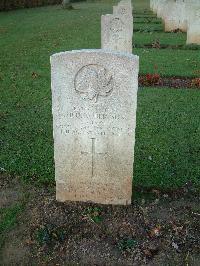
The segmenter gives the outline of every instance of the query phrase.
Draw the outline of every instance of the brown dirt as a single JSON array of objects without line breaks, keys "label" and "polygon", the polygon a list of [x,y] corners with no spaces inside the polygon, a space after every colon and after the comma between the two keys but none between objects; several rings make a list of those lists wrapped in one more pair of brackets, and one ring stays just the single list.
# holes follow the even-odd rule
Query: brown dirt
[{"label": "brown dirt", "polygon": [[187,50],[200,50],[198,46],[196,45],[191,46],[189,45],[174,45],[164,44],[160,44],[160,42],[158,41],[156,41],[152,43],[142,44],[135,44],[134,43],[133,48],[143,48],[152,49],[150,48],[155,49],[173,49],[178,50],[176,49]]},{"label": "brown dirt", "polygon": [[[163,192],[153,189],[143,192],[139,188],[140,196],[129,206],[106,206],[88,203],[62,203],[56,202],[54,189],[37,188],[32,185],[22,185],[17,179],[1,187],[0,193],[8,193],[6,198],[9,205],[20,200],[22,194],[29,192],[25,210],[18,218],[19,223],[7,234],[5,244],[1,251],[1,265],[153,265],[200,265],[200,253],[199,255],[200,239],[199,233],[200,227],[200,215],[199,196],[196,190],[191,185],[181,190],[170,192]],[[13,195],[18,195],[12,202]],[[8,206],[4,200],[4,206]]]},{"label": "brown dirt", "polygon": [[144,28],[146,29],[142,28],[140,28],[136,29],[135,27],[134,32],[163,32],[163,30],[159,29],[152,29]]},{"label": "brown dirt", "polygon": [[192,86],[192,80],[194,80],[194,78],[184,77],[161,77],[160,75],[160,79],[155,83],[153,85],[150,81],[149,85],[146,81],[146,75],[140,75],[139,78],[139,86],[150,87],[168,88],[177,89],[185,89],[183,88],[190,89],[200,89],[200,87],[194,86]]},{"label": "brown dirt", "polygon": [[13,179],[12,181],[12,185],[9,185],[9,181],[6,177],[5,179],[6,176],[0,175],[1,180],[0,183],[0,207],[3,208],[9,207],[10,205],[14,204],[20,200],[22,196],[21,190],[21,186],[19,184],[16,179]]},{"label": "brown dirt", "polygon": [[147,18],[146,21],[134,21],[134,24],[145,24],[149,23],[156,24],[161,24],[161,22],[159,21],[154,20],[150,18]]}]

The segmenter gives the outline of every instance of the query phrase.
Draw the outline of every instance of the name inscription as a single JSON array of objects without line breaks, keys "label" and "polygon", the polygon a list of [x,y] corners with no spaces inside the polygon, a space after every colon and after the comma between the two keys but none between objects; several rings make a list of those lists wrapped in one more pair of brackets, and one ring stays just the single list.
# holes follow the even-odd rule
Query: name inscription
[{"label": "name inscription", "polygon": [[121,119],[123,120],[127,118],[124,116],[122,116],[118,114],[111,114],[99,113],[95,113],[91,114],[78,112],[68,112],[70,113],[66,113],[63,117],[63,118],[80,119],[84,119],[86,118],[91,120],[96,119],[104,120],[105,119]]},{"label": "name inscription", "polygon": [[[130,125],[126,125],[126,116],[121,115],[117,114],[97,113],[90,114],[82,112],[69,112],[62,116],[62,119],[60,119],[60,124],[57,124],[57,128],[59,128],[62,134],[66,135],[70,134],[75,135],[80,135],[85,134],[89,136],[105,136],[107,135],[118,136],[125,133],[125,134],[130,135],[132,131]],[[122,125],[124,126],[120,126],[120,121]]]}]

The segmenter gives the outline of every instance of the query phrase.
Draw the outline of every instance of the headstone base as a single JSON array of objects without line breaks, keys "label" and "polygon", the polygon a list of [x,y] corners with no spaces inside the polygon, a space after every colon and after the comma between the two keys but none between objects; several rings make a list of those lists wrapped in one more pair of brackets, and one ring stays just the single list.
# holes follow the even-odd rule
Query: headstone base
[{"label": "headstone base", "polygon": [[[117,184],[95,184],[91,183],[83,184],[78,187],[77,188],[77,184],[72,184],[68,185],[61,183],[57,182],[56,187],[56,200],[62,202],[68,201],[89,202],[93,202],[103,204],[123,205],[127,205],[131,204],[132,190],[132,186],[129,185],[133,182],[132,181],[130,177],[123,179],[123,184],[120,183],[120,188],[118,191],[117,186],[118,188]],[[86,191],[85,186],[86,188],[87,186],[87,194]]]}]

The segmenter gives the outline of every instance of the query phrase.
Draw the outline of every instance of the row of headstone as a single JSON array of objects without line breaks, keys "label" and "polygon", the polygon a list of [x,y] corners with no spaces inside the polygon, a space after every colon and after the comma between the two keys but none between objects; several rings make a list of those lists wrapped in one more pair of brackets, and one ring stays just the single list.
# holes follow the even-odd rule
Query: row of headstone
[{"label": "row of headstone", "polygon": [[165,31],[168,32],[178,30],[180,30],[187,33],[187,44],[200,44],[200,0],[150,0],[150,7],[153,12],[157,14],[157,17],[162,18],[164,22],[165,26]]},{"label": "row of headstone", "polygon": [[132,53],[133,26],[132,6],[130,0],[122,0],[118,5],[113,7],[113,14],[102,15],[101,20],[101,48],[104,49],[108,49],[125,52]]},{"label": "row of headstone", "polygon": [[51,56],[51,78],[54,148],[56,187],[56,197],[58,201],[76,201],[93,202],[105,204],[131,204],[135,135],[138,81],[139,57],[132,54],[132,8],[130,0],[122,0],[113,10],[113,15],[102,16],[102,49],[62,52]]}]

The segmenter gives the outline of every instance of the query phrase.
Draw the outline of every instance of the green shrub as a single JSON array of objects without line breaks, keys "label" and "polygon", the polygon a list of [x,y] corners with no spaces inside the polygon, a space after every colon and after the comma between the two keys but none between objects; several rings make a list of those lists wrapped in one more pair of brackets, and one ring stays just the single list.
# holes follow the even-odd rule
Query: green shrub
[{"label": "green shrub", "polygon": [[[29,8],[48,5],[62,4],[63,0],[0,0],[0,11],[7,11],[22,8]],[[88,0],[69,0],[69,3],[72,3],[86,1]]]},{"label": "green shrub", "polygon": [[62,3],[63,8],[65,9],[69,9],[71,7],[70,0],[63,0]]},{"label": "green shrub", "polygon": [[21,8],[28,8],[47,5],[61,4],[62,0],[1,0],[0,3],[0,11],[6,11]]}]

